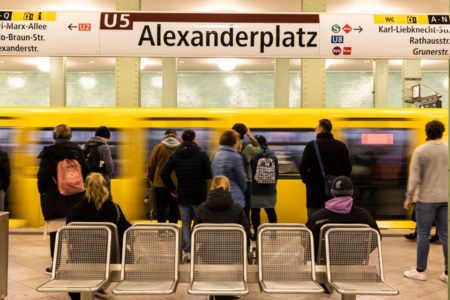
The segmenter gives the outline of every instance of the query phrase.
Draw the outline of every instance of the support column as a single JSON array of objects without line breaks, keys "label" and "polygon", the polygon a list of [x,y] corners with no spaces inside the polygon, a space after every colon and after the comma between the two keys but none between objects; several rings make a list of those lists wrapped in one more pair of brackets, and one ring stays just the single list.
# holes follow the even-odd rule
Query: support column
[{"label": "support column", "polygon": [[410,100],[412,97],[412,86],[417,85],[415,84],[420,84],[422,79],[421,72],[420,60],[403,60],[402,71],[402,82],[403,88],[402,93],[403,107],[415,107],[415,104],[410,104],[403,102],[406,100]]},{"label": "support column", "polygon": [[[302,59],[301,66],[301,107],[324,107],[325,105],[326,76],[325,67],[325,59]],[[326,12],[326,0],[302,0],[302,12]]]},{"label": "support column", "polygon": [[274,97],[275,95],[274,103],[274,107],[282,107],[289,108],[289,87],[290,83],[289,72],[289,59],[275,59],[275,90]]},{"label": "support column", "polygon": [[177,58],[163,58],[162,81],[162,107],[177,107]]},{"label": "support column", "polygon": [[374,67],[374,107],[389,107],[388,93],[389,71],[388,60],[375,60],[373,65]]},{"label": "support column", "polygon": [[[140,107],[140,58],[128,57],[118,57],[116,60],[115,76],[116,94],[116,107]],[[116,9],[120,11],[139,11],[141,8],[141,0],[116,0]]]},{"label": "support column", "polygon": [[49,103],[51,107],[56,106],[62,107],[67,105],[66,104],[66,57],[51,57],[50,60],[50,103]]}]

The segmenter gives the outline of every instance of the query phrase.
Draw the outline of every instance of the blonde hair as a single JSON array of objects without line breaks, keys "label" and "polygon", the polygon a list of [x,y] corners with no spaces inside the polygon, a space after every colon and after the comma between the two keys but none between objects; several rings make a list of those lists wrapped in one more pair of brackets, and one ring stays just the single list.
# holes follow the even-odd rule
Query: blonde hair
[{"label": "blonde hair", "polygon": [[221,188],[225,190],[226,191],[230,191],[230,183],[227,177],[225,176],[215,176],[212,181],[211,188],[211,190]]},{"label": "blonde hair", "polygon": [[106,186],[104,176],[100,173],[92,172],[86,177],[85,186],[85,197],[89,203],[93,202],[98,211],[100,210],[104,203],[109,197],[109,192]]}]

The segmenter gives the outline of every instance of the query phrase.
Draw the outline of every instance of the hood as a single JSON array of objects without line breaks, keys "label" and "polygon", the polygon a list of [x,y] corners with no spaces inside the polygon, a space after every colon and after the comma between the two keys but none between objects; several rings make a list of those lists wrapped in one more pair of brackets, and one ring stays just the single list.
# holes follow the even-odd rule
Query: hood
[{"label": "hood", "polygon": [[178,147],[180,144],[180,142],[174,137],[170,136],[165,138],[160,142],[169,148],[173,149],[174,148]]},{"label": "hood", "polygon": [[175,152],[176,153],[183,157],[190,157],[194,155],[199,152],[200,152],[200,150],[199,146],[194,143],[190,142],[184,142],[180,144],[178,148]]},{"label": "hood", "polygon": [[76,144],[72,142],[68,141],[62,141],[64,142],[60,142],[53,145],[44,147],[42,151],[39,155],[38,158],[40,158],[44,157],[48,155],[56,157],[57,159],[72,158],[78,156],[79,156],[82,151],[80,147]]},{"label": "hood", "polygon": [[90,138],[89,139],[87,142],[88,143],[101,143],[106,144],[105,140],[102,137],[96,136]]},{"label": "hood", "polygon": [[332,133],[319,133],[318,135],[317,133],[316,139],[334,139],[334,137]]},{"label": "hood", "polygon": [[221,188],[220,188],[209,191],[205,205],[210,209],[216,211],[221,211],[226,209],[233,205],[233,201],[231,197],[231,193]]},{"label": "hood", "polygon": [[350,213],[351,210],[353,205],[353,198],[350,196],[345,196],[341,197],[336,197],[332,199],[327,201],[325,204],[325,208],[333,212],[341,214],[346,214]]}]

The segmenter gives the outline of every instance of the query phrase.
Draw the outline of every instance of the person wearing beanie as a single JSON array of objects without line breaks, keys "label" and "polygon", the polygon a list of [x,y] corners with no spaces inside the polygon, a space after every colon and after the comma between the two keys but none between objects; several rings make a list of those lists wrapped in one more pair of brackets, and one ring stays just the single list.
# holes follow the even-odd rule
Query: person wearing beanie
[{"label": "person wearing beanie", "polygon": [[323,208],[314,213],[311,218],[308,219],[306,226],[312,231],[314,239],[314,249],[316,256],[317,254],[320,236],[320,230],[323,225],[329,223],[354,223],[367,224],[378,231],[380,231],[372,215],[365,209],[354,205],[353,200],[353,184],[350,178],[343,176],[339,176],[334,179],[331,190],[333,197],[325,203],[325,208]]},{"label": "person wearing beanie", "polygon": [[[153,189],[156,202],[156,218],[159,223],[165,223],[168,221],[171,223],[177,223],[179,219],[179,210],[176,198],[172,196],[170,192],[166,187],[161,177],[161,171],[169,159],[172,154],[180,144],[180,142],[177,138],[177,134],[175,129],[167,129],[160,143],[153,148],[148,159],[147,167],[148,165],[147,179],[148,177],[149,185]],[[171,177],[175,185],[177,184],[175,172],[172,172]]]},{"label": "person wearing beanie", "polygon": [[105,126],[99,126],[95,132],[95,136],[91,137],[82,148],[84,150],[88,165],[91,172],[97,172],[102,174],[105,178],[107,187],[110,192],[111,179],[113,174],[114,168],[114,164],[111,153],[110,147],[107,143],[111,136],[109,128]]}]

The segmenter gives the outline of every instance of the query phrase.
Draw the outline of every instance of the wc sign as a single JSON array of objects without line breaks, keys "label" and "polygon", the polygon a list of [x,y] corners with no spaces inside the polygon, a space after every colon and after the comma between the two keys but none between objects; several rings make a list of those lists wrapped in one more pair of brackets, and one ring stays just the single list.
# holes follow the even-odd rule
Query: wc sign
[{"label": "wc sign", "polygon": [[331,38],[331,43],[334,44],[340,44],[344,43],[344,36],[340,35],[332,35]]}]

